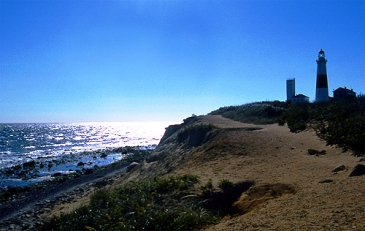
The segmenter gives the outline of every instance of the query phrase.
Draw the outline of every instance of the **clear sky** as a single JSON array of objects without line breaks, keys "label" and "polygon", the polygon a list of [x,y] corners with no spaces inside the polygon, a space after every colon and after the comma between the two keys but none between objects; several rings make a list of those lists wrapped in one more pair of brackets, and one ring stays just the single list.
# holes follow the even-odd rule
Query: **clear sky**
[{"label": "clear sky", "polygon": [[179,121],[193,114],[205,114],[222,106],[239,105],[250,102],[268,100],[286,100],[286,78],[296,78],[296,92],[309,96],[311,101],[315,99],[316,62],[318,52],[321,48],[326,52],[329,89],[332,97],[332,90],[341,87],[353,88],[356,93],[365,94],[365,0],[322,0],[277,0],[204,1],[188,0],[179,1],[125,0],[42,0],[0,0],[0,122],[60,122],[105,121]]}]

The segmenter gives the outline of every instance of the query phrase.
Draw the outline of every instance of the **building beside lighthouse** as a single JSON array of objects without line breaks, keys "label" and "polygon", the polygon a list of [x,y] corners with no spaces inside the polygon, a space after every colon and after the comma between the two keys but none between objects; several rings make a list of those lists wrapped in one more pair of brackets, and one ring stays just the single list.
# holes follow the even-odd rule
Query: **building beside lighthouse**
[{"label": "building beside lighthouse", "polygon": [[324,102],[329,101],[328,84],[327,75],[326,64],[327,60],[325,58],[325,52],[321,49],[318,54],[318,59],[316,60],[317,64],[317,70],[316,89],[315,102]]},{"label": "building beside lighthouse", "polygon": [[291,79],[287,79],[286,81],[287,91],[287,100],[288,102],[291,101],[292,97],[296,96],[295,95],[295,78]]},{"label": "building beside lighthouse", "polygon": [[356,92],[353,91],[353,89],[349,89],[345,87],[344,88],[340,87],[339,88],[333,91],[333,99],[336,100],[351,100],[356,99]]},{"label": "building beside lighthouse", "polygon": [[286,81],[287,97],[287,102],[298,103],[305,103],[309,102],[309,97],[302,94],[297,94],[296,96],[295,85],[295,78],[291,79],[287,79]]}]

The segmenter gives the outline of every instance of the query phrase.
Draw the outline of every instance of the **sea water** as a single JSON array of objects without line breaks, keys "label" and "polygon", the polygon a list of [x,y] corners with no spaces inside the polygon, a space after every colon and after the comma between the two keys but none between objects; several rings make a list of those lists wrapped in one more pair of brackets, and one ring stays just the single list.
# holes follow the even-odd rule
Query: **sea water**
[{"label": "sea water", "polygon": [[[91,163],[89,167],[97,165],[100,166],[114,162],[123,158],[123,154],[119,153],[108,153],[107,157],[103,158],[95,158],[95,154],[104,150],[112,150],[114,148],[130,146],[142,148],[153,148],[158,144],[164,133],[165,129],[172,122],[122,122],[118,123],[24,123],[0,124],[0,171],[5,169],[14,168],[25,163],[34,161],[55,162],[63,160],[61,164],[48,168],[49,172],[44,171],[37,174],[39,181],[43,177],[47,177],[56,172],[75,170],[77,162]],[[15,181],[19,181],[18,184],[27,183],[11,171],[6,174],[0,174],[0,188],[9,184],[13,185]]]}]

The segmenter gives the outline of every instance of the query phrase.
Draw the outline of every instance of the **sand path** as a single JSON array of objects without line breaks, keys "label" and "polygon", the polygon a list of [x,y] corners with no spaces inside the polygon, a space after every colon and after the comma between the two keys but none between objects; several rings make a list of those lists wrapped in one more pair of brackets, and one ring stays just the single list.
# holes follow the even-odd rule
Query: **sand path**
[{"label": "sand path", "polygon": [[[281,183],[293,186],[297,191],[296,193],[269,200],[257,206],[250,212],[223,221],[215,226],[211,226],[206,230],[365,230],[365,176],[355,177],[349,177],[349,172],[358,162],[360,158],[352,156],[350,152],[344,152],[340,149],[327,146],[317,137],[313,131],[307,131],[299,133],[291,133],[287,127],[275,125],[256,125],[244,124],[218,116],[200,117],[200,122],[214,124],[222,128],[240,128],[259,127],[263,129],[253,131],[234,129],[224,132],[224,136],[217,138],[215,147],[219,153],[214,153],[215,149],[204,150],[193,155],[192,159],[176,170],[171,174],[182,174],[187,172],[199,175],[203,183],[211,177],[215,186],[223,178],[236,182],[247,180],[254,180],[257,185]],[[308,154],[307,149],[326,150],[326,155],[314,156]],[[331,172],[338,165],[345,165],[347,169],[337,173]],[[318,183],[325,179],[333,180],[328,183]]]}]

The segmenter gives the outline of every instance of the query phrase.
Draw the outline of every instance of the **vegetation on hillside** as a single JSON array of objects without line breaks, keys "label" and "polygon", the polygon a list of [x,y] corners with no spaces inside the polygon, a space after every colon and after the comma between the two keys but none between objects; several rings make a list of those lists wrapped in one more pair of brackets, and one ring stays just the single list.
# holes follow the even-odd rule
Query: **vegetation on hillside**
[{"label": "vegetation on hillside", "polygon": [[[91,197],[91,201],[89,205],[81,207],[68,214],[64,214],[60,216],[55,216],[37,229],[40,230],[65,230],[69,231],[76,230],[168,230],[195,230],[209,224],[217,222],[219,217],[228,213],[232,208],[233,201],[237,200],[241,194],[254,184],[250,181],[234,184],[225,179],[223,185],[225,191],[219,191],[215,192],[211,180],[198,189],[193,186],[199,182],[197,175],[188,175],[179,176],[171,176],[167,178],[157,177],[153,179],[135,182],[130,182],[116,189],[103,189],[98,191]],[[231,187],[227,190],[227,185]]]},{"label": "vegetation on hillside", "polygon": [[222,107],[208,114],[213,115],[221,115],[224,117],[232,119],[238,121],[246,123],[261,124],[270,124],[275,123],[278,116],[281,115],[284,110],[288,105],[284,102],[276,101],[271,102],[267,101],[262,101],[264,102],[259,102],[246,104],[237,106]]},{"label": "vegetation on hillside", "polygon": [[328,145],[335,145],[341,147],[345,150],[352,150],[359,155],[365,153],[365,96],[361,96],[356,99],[358,100],[348,101],[343,101],[335,102],[325,106],[319,105],[316,108],[312,125],[318,136],[326,141]]},{"label": "vegetation on hillside", "polygon": [[322,139],[326,141],[327,145],[334,145],[343,148],[344,151],[348,150],[352,150],[359,154],[365,152],[365,96],[359,96],[356,100],[342,101],[335,101],[326,103],[300,104],[294,104],[289,106],[278,118],[279,125],[284,123],[285,121],[292,132],[296,132],[310,128],[314,129],[317,135]]},{"label": "vegetation on hillside", "polygon": [[352,150],[359,154],[365,152],[365,96],[361,95],[353,100],[334,101],[323,103],[305,103],[293,104],[275,101],[273,102],[266,102],[252,103],[239,106],[223,107],[209,114],[220,115],[235,120],[248,123],[261,124],[277,123],[281,125],[287,124],[291,132],[299,132],[309,128],[314,129],[319,137],[326,141],[327,145],[333,145],[341,147],[345,150]]}]

